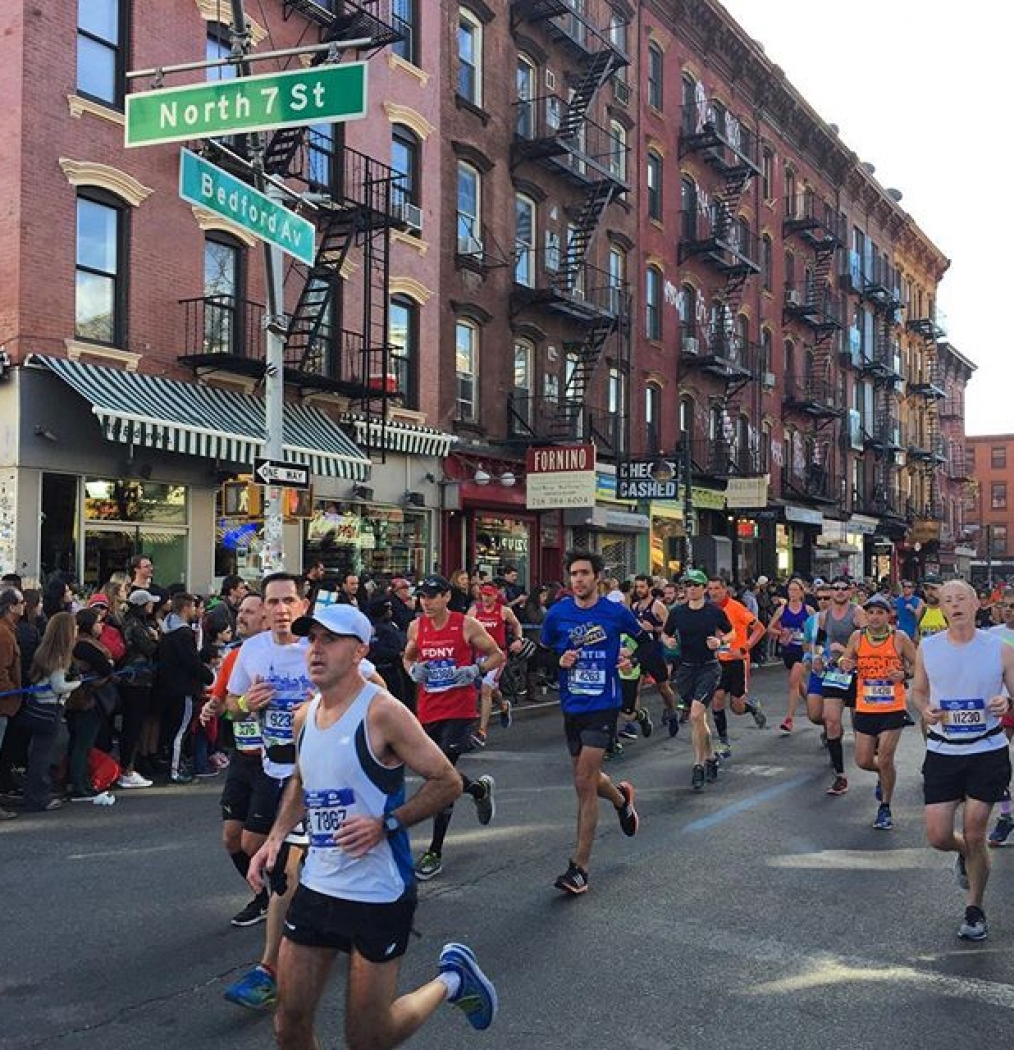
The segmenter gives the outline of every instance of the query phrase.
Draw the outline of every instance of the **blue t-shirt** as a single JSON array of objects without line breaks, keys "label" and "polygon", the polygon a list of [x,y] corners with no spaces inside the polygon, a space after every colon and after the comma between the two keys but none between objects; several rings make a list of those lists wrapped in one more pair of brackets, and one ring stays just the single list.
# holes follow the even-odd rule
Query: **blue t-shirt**
[{"label": "blue t-shirt", "polygon": [[617,668],[623,632],[635,638],[642,634],[641,626],[627,606],[600,598],[591,608],[579,608],[572,597],[566,597],[549,608],[541,632],[541,643],[561,655],[569,649],[579,650],[579,658],[572,668],[560,670],[560,699],[563,712],[573,714],[621,707],[621,693]]},{"label": "blue t-shirt", "polygon": [[912,595],[907,598],[901,595],[895,599],[895,607],[898,628],[914,640],[917,635],[918,627],[915,616],[915,610],[921,601],[917,595]]}]

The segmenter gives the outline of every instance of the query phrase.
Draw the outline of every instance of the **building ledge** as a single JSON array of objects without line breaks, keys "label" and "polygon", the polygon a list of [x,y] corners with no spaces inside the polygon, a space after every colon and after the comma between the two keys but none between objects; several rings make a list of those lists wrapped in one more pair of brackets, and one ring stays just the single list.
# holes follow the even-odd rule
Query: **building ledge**
[{"label": "building ledge", "polygon": [[73,360],[80,360],[84,358],[96,358],[101,360],[113,362],[124,367],[128,371],[135,372],[142,357],[141,354],[110,346],[72,339],[65,339],[64,344],[69,358]]},{"label": "building ledge", "polygon": [[122,127],[125,123],[124,113],[103,104],[75,94],[69,94],[67,98],[70,115],[75,118],[79,118],[86,113]]}]

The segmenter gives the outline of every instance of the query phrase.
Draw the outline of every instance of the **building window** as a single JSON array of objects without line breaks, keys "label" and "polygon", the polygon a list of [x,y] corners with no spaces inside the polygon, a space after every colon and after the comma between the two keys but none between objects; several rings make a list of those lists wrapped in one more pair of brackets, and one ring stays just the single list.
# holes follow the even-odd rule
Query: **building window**
[{"label": "building window", "polygon": [[238,244],[223,234],[205,239],[204,264],[204,353],[238,354],[242,352],[239,311],[241,276],[240,272],[242,252]]},{"label": "building window", "polygon": [[773,285],[773,247],[771,238],[768,234],[764,234],[762,241],[762,248],[761,267],[763,286],[764,291],[772,291]]},{"label": "building window", "polygon": [[647,187],[648,215],[651,220],[662,221],[662,187],[663,165],[662,157],[653,150],[649,150],[647,156]]},{"label": "building window", "polygon": [[1008,527],[1005,525],[991,525],[988,528],[990,555],[995,556],[1006,556],[1008,548]]},{"label": "building window", "polygon": [[697,216],[698,198],[696,185],[690,177],[683,177],[680,185],[681,193],[680,202],[682,222],[682,235],[684,240],[693,241],[697,239]]},{"label": "building window", "polygon": [[413,300],[403,296],[393,296],[390,302],[389,313],[389,334],[390,356],[389,363],[395,379],[395,388],[401,396],[403,406],[410,409],[418,409],[418,363],[419,307]]},{"label": "building window", "polygon": [[533,370],[534,346],[530,341],[518,339],[514,344],[513,388],[511,402],[512,422],[516,428],[520,425],[522,432],[526,432],[531,427],[533,416]]},{"label": "building window", "polygon": [[518,54],[516,70],[516,117],[515,132],[520,138],[531,139],[535,133],[535,115],[533,103],[537,93],[538,77],[536,64],[526,56]]},{"label": "building window", "polygon": [[761,352],[759,364],[759,369],[762,381],[765,382],[768,375],[773,375],[772,360],[772,334],[770,329],[764,328],[761,335]]},{"label": "building window", "polygon": [[703,121],[699,122],[697,90],[697,84],[690,76],[684,76],[682,80],[682,102],[681,129],[684,134],[693,134]]},{"label": "building window", "polygon": [[459,162],[458,167],[457,192],[457,254],[470,256],[481,255],[482,249],[480,215],[481,211],[481,176],[476,168],[464,162]]},{"label": "building window", "polygon": [[991,510],[1007,510],[1007,489],[1006,482],[991,482]]},{"label": "building window", "polygon": [[94,195],[82,193],[77,197],[75,335],[81,339],[114,345],[123,345],[126,331],[125,312],[126,253],[125,248],[126,217],[124,207],[113,198],[96,191]]},{"label": "building window", "polygon": [[998,470],[1005,470],[1007,466],[1006,446],[991,446],[990,455],[990,463],[991,469]]},{"label": "building window", "polygon": [[479,334],[477,326],[472,322],[460,319],[456,324],[456,417],[458,421],[471,423],[478,421],[478,358]]},{"label": "building window", "polygon": [[794,172],[789,168],[785,173],[784,181],[785,211],[786,216],[791,218],[796,216],[797,213],[796,208],[797,204],[796,195],[796,177]]},{"label": "building window", "polygon": [[656,384],[648,384],[645,389],[645,420],[646,440],[645,450],[648,455],[658,454],[661,450],[661,403],[662,395],[661,390]]},{"label": "building window", "polygon": [[420,143],[415,133],[402,124],[394,124],[392,128],[392,144],[391,165],[397,176],[392,189],[392,200],[396,211],[401,210],[404,218],[404,204],[418,205],[420,197]]},{"label": "building window", "polygon": [[764,147],[762,154],[762,197],[766,202],[772,200],[772,188],[774,184],[774,155],[772,151],[769,147]]},{"label": "building window", "polygon": [[626,431],[625,424],[627,397],[627,387],[625,374],[619,369],[614,367],[609,369],[607,399],[608,425],[609,437],[614,452],[626,452]]},{"label": "building window", "polygon": [[608,168],[611,176],[619,182],[626,182],[627,136],[625,128],[618,121],[611,121],[610,126],[610,152]]},{"label": "building window", "polygon": [[404,38],[391,45],[393,53],[409,63],[419,66],[418,48],[417,5],[416,0],[392,0],[392,21],[394,27]]},{"label": "building window", "polygon": [[335,127],[334,123],[321,123],[308,127],[306,136],[308,189],[312,192],[330,193],[334,185]]},{"label": "building window", "polygon": [[465,8],[459,8],[458,41],[458,95],[476,106],[482,106],[482,26],[476,17]]},{"label": "building window", "polygon": [[78,0],[77,43],[77,90],[80,94],[118,108],[123,107],[125,72],[124,42],[126,38],[124,21],[127,5],[118,0]]},{"label": "building window", "polygon": [[645,286],[646,326],[646,335],[649,340],[660,341],[662,337],[661,306],[662,296],[662,273],[656,266],[649,266],[646,271]]},{"label": "building window", "polygon": [[625,305],[624,301],[626,278],[626,252],[616,244],[610,246],[608,261],[608,268],[610,297],[609,308],[610,312],[618,315],[625,312]]},{"label": "building window", "polygon": [[515,283],[528,287],[533,287],[535,282],[536,224],[536,205],[532,199],[522,194],[515,194],[515,212],[516,218],[514,279]]},{"label": "building window", "polygon": [[649,105],[660,113],[663,109],[663,55],[660,47],[656,44],[650,43],[648,49],[648,71],[647,76],[648,98]]}]

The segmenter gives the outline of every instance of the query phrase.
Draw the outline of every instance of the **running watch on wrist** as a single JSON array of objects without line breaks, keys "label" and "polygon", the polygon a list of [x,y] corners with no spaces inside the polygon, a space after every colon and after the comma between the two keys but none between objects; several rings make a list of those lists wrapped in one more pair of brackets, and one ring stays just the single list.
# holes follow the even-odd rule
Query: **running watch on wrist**
[{"label": "running watch on wrist", "polygon": [[385,831],[388,835],[392,835],[404,830],[403,825],[393,812],[387,814],[384,819],[384,827]]}]

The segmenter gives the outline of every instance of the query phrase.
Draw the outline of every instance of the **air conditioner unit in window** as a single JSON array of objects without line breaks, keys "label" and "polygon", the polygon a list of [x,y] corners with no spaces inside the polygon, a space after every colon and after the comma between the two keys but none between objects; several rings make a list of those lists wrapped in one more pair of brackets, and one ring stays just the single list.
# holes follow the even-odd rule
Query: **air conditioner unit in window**
[{"label": "air conditioner unit in window", "polygon": [[801,300],[799,291],[795,289],[787,289],[785,299],[787,305],[797,307],[801,304]]},{"label": "air conditioner unit in window", "polygon": [[470,234],[467,234],[458,236],[457,254],[464,256],[482,256],[483,252],[483,242],[478,238]]},{"label": "air conditioner unit in window", "polygon": [[681,351],[686,354],[691,355],[697,355],[699,352],[699,343],[697,338],[688,336],[684,336],[681,342]]},{"label": "air conditioner unit in window", "polygon": [[627,82],[615,76],[612,82],[613,86],[613,95],[618,103],[625,105],[629,104],[631,91],[630,86]]},{"label": "air conditioner unit in window", "polygon": [[407,201],[402,201],[395,204],[395,212],[398,218],[410,229],[417,231],[421,231],[423,218],[421,208],[418,206]]}]

